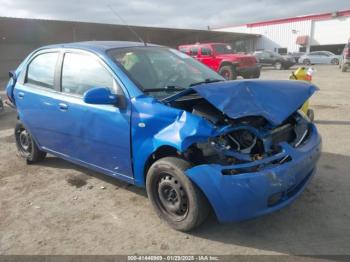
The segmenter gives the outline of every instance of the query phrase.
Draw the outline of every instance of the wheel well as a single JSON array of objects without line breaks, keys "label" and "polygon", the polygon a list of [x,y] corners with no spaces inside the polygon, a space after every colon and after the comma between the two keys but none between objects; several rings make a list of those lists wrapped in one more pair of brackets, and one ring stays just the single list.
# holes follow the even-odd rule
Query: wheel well
[{"label": "wheel well", "polygon": [[144,178],[146,182],[146,178],[148,170],[154,162],[164,157],[171,156],[180,156],[180,153],[178,153],[177,149],[171,146],[161,146],[154,152],[149,156],[146,162],[144,169]]},{"label": "wheel well", "polygon": [[[153,163],[162,158],[171,156],[176,157],[178,157],[186,159],[184,155],[177,151],[177,149],[171,146],[161,146],[149,156],[146,162],[144,169],[144,180],[146,184],[147,173],[149,169],[152,165]],[[192,182],[198,189],[207,201],[211,214],[213,214],[217,219],[217,216],[213,207],[211,203],[208,198],[202,190],[195,182],[191,180]]]}]

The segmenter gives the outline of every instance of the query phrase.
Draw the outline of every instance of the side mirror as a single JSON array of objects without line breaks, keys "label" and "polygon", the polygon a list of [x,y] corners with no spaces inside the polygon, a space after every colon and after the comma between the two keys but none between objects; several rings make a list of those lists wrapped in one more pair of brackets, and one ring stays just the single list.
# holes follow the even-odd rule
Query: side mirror
[{"label": "side mirror", "polygon": [[110,89],[102,87],[96,87],[86,91],[83,96],[83,100],[85,103],[92,104],[111,104],[116,105],[118,101],[117,97],[116,95],[111,93]]},{"label": "side mirror", "polygon": [[10,71],[9,74],[9,78],[13,80],[13,84],[14,83],[17,81],[17,77],[15,71]]}]

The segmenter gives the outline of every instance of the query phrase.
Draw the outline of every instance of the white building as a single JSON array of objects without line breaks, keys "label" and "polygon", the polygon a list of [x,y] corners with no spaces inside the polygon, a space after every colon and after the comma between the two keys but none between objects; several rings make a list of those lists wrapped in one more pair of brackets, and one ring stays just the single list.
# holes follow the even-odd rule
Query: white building
[{"label": "white building", "polygon": [[303,51],[326,50],[331,51],[339,54],[350,37],[350,10],[346,10],[337,12],[317,14],[268,21],[253,23],[237,26],[218,28],[214,30],[233,32],[259,34],[262,36],[255,41],[253,50],[268,50],[282,53]]}]

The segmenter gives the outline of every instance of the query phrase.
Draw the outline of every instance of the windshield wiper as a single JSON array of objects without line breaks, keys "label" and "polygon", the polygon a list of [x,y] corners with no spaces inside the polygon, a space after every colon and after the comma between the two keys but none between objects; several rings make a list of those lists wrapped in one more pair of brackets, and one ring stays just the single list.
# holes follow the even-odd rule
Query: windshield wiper
[{"label": "windshield wiper", "polygon": [[202,84],[214,83],[215,82],[225,81],[226,80],[218,79],[208,79],[210,78],[206,79],[203,81],[197,82],[190,84],[190,87]]},{"label": "windshield wiper", "polygon": [[178,91],[182,91],[186,89],[187,88],[171,85],[167,85],[169,86],[166,86],[162,88],[145,89],[144,88],[144,92],[159,92],[163,91],[167,92]]}]

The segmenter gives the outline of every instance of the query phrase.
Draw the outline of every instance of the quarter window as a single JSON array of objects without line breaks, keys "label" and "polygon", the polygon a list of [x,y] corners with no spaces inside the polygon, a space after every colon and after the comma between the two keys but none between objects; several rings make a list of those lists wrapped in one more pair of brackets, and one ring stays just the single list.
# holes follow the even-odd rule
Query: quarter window
[{"label": "quarter window", "polygon": [[113,91],[113,78],[109,72],[93,57],[88,55],[73,53],[66,53],[64,57],[63,67],[62,72],[62,92],[80,95],[82,95],[88,90],[94,87],[105,87],[109,88]]},{"label": "quarter window", "polygon": [[27,77],[25,82],[31,84],[42,87],[52,89],[54,88],[54,77],[56,64],[58,56],[57,51],[56,53],[52,52],[53,53],[47,53],[41,54],[35,57],[31,62],[28,67],[27,73]]}]

